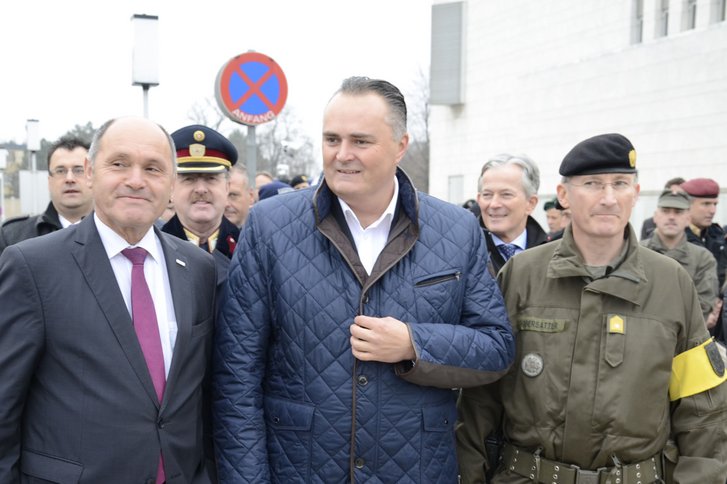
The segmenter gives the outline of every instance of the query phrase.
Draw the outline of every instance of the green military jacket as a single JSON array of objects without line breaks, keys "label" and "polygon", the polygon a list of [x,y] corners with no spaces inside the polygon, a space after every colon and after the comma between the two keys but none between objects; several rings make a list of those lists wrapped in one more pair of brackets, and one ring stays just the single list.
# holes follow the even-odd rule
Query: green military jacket
[{"label": "green military jacket", "polygon": [[[592,470],[613,464],[614,455],[625,465],[641,461],[660,453],[673,438],[681,455],[674,471],[675,483],[718,483],[727,480],[727,384],[723,384],[703,392],[670,403],[669,390],[673,357],[709,339],[693,283],[685,270],[677,262],[640,246],[630,225],[627,229],[627,247],[620,264],[603,278],[591,280],[575,247],[570,227],[566,231],[562,240],[535,247],[511,259],[498,275],[509,315],[516,332],[516,359],[509,373],[497,383],[461,392],[457,438],[462,483],[483,482],[486,457],[483,441],[501,422],[505,440],[531,453],[542,448],[542,457]],[[501,468],[492,482],[525,483],[532,481]]]},{"label": "green military jacket", "polygon": [[665,247],[656,229],[650,238],[644,240],[640,243],[648,248],[674,259],[682,265],[688,273],[696,287],[703,316],[706,320],[719,294],[717,271],[717,263],[711,252],[705,248],[688,242],[687,237],[683,236],[679,244],[673,250]]}]

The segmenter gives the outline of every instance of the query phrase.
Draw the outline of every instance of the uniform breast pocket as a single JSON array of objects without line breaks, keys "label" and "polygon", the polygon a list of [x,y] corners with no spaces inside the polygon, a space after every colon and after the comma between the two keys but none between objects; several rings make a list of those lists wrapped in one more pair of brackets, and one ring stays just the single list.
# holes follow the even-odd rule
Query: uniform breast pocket
[{"label": "uniform breast pocket", "polygon": [[603,322],[603,337],[601,341],[601,356],[599,364],[594,415],[596,426],[610,425],[633,437],[652,437],[655,430],[665,424],[669,411],[668,390],[671,373],[672,356],[676,343],[676,333],[665,323],[639,315],[619,314],[605,314]]}]

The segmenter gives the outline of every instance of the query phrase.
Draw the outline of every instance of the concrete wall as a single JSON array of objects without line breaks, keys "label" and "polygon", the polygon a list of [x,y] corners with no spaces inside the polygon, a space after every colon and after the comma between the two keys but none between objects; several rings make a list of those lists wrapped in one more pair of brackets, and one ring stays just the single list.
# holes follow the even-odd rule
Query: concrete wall
[{"label": "concrete wall", "polygon": [[[431,151],[429,193],[457,204],[475,196],[478,172],[488,156],[501,152],[524,152],[537,161],[542,171],[541,203],[552,197],[559,179],[558,167],[563,156],[577,142],[598,133],[619,132],[629,137],[637,150],[642,196],[631,219],[638,231],[642,219],[653,214],[655,200],[665,181],[674,176],[715,178],[726,189],[716,221],[727,224],[727,22],[710,23],[710,9],[714,8],[713,0],[698,0],[696,29],[683,31],[682,0],[670,0],[668,35],[656,38],[659,0],[644,0],[642,43],[631,44],[634,6],[633,0],[551,0],[545,3],[522,0],[468,1],[465,6],[465,103],[455,106],[431,106]],[[463,191],[453,188],[449,177],[462,177]],[[544,225],[544,215],[540,206],[534,214]]]}]

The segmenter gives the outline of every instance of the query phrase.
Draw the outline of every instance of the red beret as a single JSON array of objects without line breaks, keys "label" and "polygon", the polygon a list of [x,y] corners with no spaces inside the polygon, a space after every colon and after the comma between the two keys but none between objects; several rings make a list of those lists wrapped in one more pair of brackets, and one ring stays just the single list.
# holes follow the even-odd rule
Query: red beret
[{"label": "red beret", "polygon": [[680,185],[683,190],[693,197],[704,198],[718,198],[719,196],[720,188],[718,183],[712,179],[706,178],[694,178]]}]

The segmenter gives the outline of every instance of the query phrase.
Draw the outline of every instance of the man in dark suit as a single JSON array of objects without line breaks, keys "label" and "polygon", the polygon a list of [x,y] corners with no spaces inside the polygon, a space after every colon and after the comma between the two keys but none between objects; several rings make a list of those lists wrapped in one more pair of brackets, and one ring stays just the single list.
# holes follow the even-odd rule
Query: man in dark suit
[{"label": "man in dark suit", "polygon": [[490,158],[483,166],[478,184],[477,200],[480,210],[479,220],[486,240],[489,253],[488,268],[493,276],[497,274],[509,258],[525,250],[549,241],[547,235],[531,214],[538,202],[537,191],[540,183],[539,170],[534,161],[524,154],[514,155],[503,153]]},{"label": "man in dark suit", "polygon": [[89,146],[87,142],[75,136],[63,136],[50,147],[48,155],[48,187],[50,201],[45,211],[37,215],[26,215],[5,220],[0,229],[0,254],[8,246],[27,239],[47,234],[76,223],[92,211],[93,205],[91,186],[85,178],[83,165]]},{"label": "man in dark suit", "polygon": [[171,138],[159,125],[142,118],[127,117],[108,121],[96,133],[85,163],[85,173],[94,186],[95,213],[70,228],[8,247],[0,257],[0,449],[0,483],[128,483],[209,484],[204,454],[202,382],[207,369],[214,318],[216,273],[212,256],[152,228],[169,200],[175,180],[174,148]]}]

